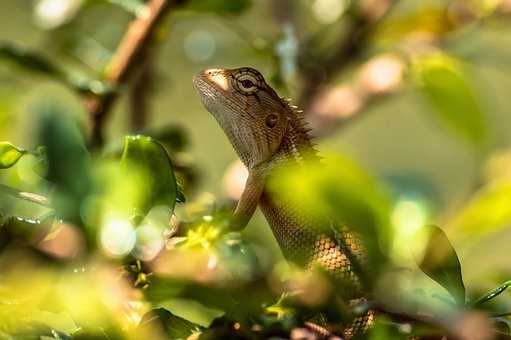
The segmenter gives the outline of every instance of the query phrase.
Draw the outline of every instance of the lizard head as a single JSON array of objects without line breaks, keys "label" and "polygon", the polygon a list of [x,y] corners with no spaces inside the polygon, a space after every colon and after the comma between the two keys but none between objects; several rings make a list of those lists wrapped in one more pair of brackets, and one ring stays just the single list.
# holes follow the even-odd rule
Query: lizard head
[{"label": "lizard head", "polygon": [[247,67],[235,69],[209,69],[198,74],[194,79],[194,84],[206,109],[213,115],[226,134],[241,159],[249,169],[268,161],[277,152],[287,128],[289,117],[289,110],[276,93],[265,81],[262,75],[255,69]]}]

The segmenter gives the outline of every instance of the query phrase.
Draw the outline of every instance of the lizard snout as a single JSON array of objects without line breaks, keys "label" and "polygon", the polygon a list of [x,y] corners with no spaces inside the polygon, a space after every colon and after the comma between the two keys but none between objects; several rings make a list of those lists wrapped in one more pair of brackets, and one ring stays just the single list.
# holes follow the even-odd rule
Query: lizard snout
[{"label": "lizard snout", "polygon": [[211,84],[216,87],[226,91],[229,89],[229,85],[228,78],[225,73],[225,70],[221,69],[213,68],[212,69],[208,69],[201,72],[194,78],[194,82],[198,78],[199,78]]}]

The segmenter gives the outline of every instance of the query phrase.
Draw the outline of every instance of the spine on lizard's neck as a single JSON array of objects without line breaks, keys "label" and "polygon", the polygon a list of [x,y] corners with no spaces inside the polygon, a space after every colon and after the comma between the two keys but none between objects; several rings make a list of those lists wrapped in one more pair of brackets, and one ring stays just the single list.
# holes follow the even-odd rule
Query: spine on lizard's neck
[{"label": "spine on lizard's neck", "polygon": [[284,104],[289,112],[291,118],[285,134],[283,137],[279,148],[272,158],[268,162],[271,167],[278,166],[284,164],[295,164],[304,165],[311,162],[318,162],[319,158],[310,134],[310,128],[308,128],[303,112],[297,110],[284,101]]}]

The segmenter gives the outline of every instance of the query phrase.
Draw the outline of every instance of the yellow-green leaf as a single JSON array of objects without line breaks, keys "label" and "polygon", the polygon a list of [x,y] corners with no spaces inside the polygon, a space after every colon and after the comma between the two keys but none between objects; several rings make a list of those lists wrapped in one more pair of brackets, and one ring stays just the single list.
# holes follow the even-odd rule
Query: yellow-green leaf
[{"label": "yellow-green leaf", "polygon": [[8,142],[0,142],[0,169],[5,169],[11,167],[16,164],[19,159],[28,152],[21,149]]},{"label": "yellow-green leaf", "polygon": [[455,58],[439,53],[416,59],[413,64],[412,71],[417,82],[418,87],[431,104],[439,119],[446,125],[473,144],[477,146],[484,144],[488,135],[488,129],[486,117],[482,111],[475,90],[472,85],[471,80],[467,75],[468,68]]},{"label": "yellow-green leaf", "polygon": [[453,219],[449,227],[456,236],[466,240],[473,239],[477,239],[483,235],[497,231],[508,226],[511,221],[511,181],[505,177],[491,182],[479,190],[473,197]]},{"label": "yellow-green leaf", "polygon": [[169,157],[162,145],[150,137],[138,135],[136,136],[125,136],[124,147],[121,162],[121,169],[128,174],[136,173],[136,176],[142,176],[142,186],[139,185],[139,193],[140,197],[137,206],[133,208],[133,213],[142,219],[152,207],[158,205],[163,205],[169,207],[172,211],[176,202],[177,190],[177,185],[171,162]]},{"label": "yellow-green leaf", "polygon": [[431,225],[425,226],[429,233],[429,240],[422,259],[418,264],[422,271],[445,288],[451,294],[458,304],[458,306],[463,307],[465,303],[465,289],[461,272],[461,266],[455,250],[443,230],[437,226]]}]

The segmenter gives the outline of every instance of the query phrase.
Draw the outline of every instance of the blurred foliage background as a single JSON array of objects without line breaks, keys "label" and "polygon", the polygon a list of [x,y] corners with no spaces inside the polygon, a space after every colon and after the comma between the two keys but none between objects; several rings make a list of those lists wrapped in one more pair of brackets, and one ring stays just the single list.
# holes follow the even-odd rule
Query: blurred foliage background
[{"label": "blurred foliage background", "polygon": [[[226,232],[227,214],[243,189],[245,172],[219,126],[203,108],[192,86],[192,76],[205,68],[250,66],[259,69],[276,90],[304,110],[321,153],[340,170],[290,179],[277,188],[300,194],[306,204],[321,204],[342,219],[361,221],[342,209],[365,204],[390,220],[388,256],[396,268],[376,279],[384,294],[378,298],[393,309],[443,315],[435,325],[461,337],[475,323],[483,340],[494,335],[485,316],[499,315],[499,337],[509,333],[507,315],[511,310],[511,299],[505,292],[483,308],[475,302],[480,295],[510,279],[511,169],[510,66],[511,2],[507,0],[278,0],[173,0],[5,0],[0,3],[0,143],[0,336],[7,338],[42,336],[61,338],[197,337],[285,337],[314,336],[300,333],[300,317],[326,302],[293,301],[294,315],[278,299],[293,286],[311,293],[322,279],[306,279],[285,263],[265,219],[258,212],[242,235]],[[414,257],[441,252],[430,248],[433,241],[447,249],[444,263],[418,263],[423,271],[446,288],[459,303],[459,289],[466,290],[469,312],[454,310],[445,290],[419,270]],[[375,339],[408,335],[412,331],[383,319],[372,332]],[[318,190],[333,183],[340,201],[322,203],[321,194],[308,196],[308,190]],[[444,235],[429,224],[440,225],[446,235],[428,240],[428,233]],[[373,187],[381,188],[387,197],[382,199]]]}]

